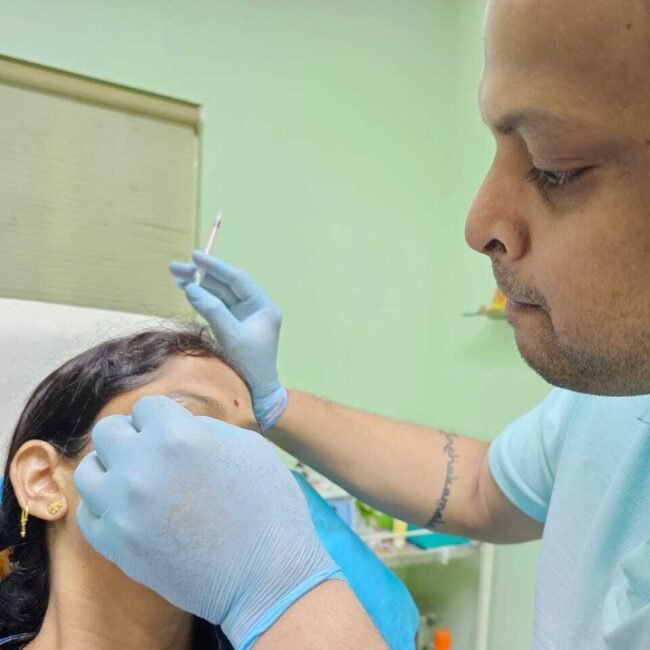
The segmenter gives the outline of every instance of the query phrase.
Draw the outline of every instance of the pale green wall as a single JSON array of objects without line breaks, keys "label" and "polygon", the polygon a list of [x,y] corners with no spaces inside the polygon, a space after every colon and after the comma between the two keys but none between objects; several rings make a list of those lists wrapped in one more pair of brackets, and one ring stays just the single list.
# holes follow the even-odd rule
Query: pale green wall
[{"label": "pale green wall", "polygon": [[[285,311],[281,374],[286,382],[360,407],[487,438],[538,400],[547,388],[520,360],[506,323],[460,318],[459,314],[489,300],[494,286],[487,260],[468,250],[463,239],[463,218],[492,154],[492,143],[477,114],[475,95],[481,63],[481,0],[268,1],[94,0],[3,0],[0,21],[0,53],[195,101],[205,106],[201,213],[204,225],[219,206],[226,212],[219,253],[256,275]],[[491,650],[529,649],[536,546],[498,550]]]}]

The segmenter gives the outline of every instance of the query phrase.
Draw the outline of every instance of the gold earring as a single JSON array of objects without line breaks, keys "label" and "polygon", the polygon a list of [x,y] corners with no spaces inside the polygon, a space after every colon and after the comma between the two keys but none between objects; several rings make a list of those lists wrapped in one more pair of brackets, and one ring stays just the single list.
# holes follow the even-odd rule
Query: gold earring
[{"label": "gold earring", "polygon": [[52,503],[48,506],[47,510],[50,515],[55,515],[60,511],[63,506],[62,502],[61,501],[57,501]]},{"label": "gold earring", "polygon": [[22,510],[21,514],[20,525],[20,537],[25,538],[27,534],[26,528],[29,514],[29,507],[27,504]]}]

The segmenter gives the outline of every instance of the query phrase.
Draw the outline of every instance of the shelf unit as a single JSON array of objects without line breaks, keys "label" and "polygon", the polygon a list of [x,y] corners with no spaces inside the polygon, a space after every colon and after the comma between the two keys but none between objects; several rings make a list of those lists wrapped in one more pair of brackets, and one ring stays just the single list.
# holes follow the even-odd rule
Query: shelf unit
[{"label": "shelf unit", "polygon": [[[306,466],[298,465],[299,469],[316,489],[339,513],[345,513],[344,519],[388,567],[396,573],[409,589],[417,604],[423,619],[453,630],[453,650],[488,650],[489,625],[494,559],[494,547],[489,544],[473,542],[428,548],[422,548],[412,543],[409,539],[432,534],[428,529],[417,529],[398,532],[370,526],[358,517],[354,499],[340,487]],[[429,646],[418,646],[418,650],[431,650]]]},{"label": "shelf unit", "polygon": [[[373,549],[386,565],[393,569],[403,566],[411,566],[433,562],[445,565],[451,560],[462,559],[481,553],[481,544],[477,542],[471,542],[467,544],[458,544],[425,549],[407,541],[403,546],[396,545],[392,548],[377,550]],[[372,548],[372,542],[376,540],[390,541],[392,538],[396,541],[403,536],[390,533],[386,535],[381,533],[366,535],[362,535],[362,539]],[[430,535],[432,531],[426,530],[420,531],[408,531],[408,538],[417,533],[421,535]]]},{"label": "shelf unit", "polygon": [[[386,565],[396,572],[409,588],[421,609],[423,600],[422,591],[426,592],[426,586],[414,584],[413,575],[419,569],[436,566],[446,567],[449,563],[468,561],[470,573],[474,573],[473,588],[464,600],[464,604],[472,610],[467,612],[467,623],[463,624],[463,612],[455,611],[453,616],[445,615],[445,609],[422,613],[433,615],[442,626],[453,628],[455,636],[454,650],[488,650],[489,620],[494,562],[494,547],[489,544],[474,542],[423,549],[403,538],[430,535],[431,530],[419,529],[400,533],[389,531],[374,531],[360,536]],[[375,547],[378,543],[382,544],[381,550]],[[463,628],[459,634],[459,625]],[[473,627],[473,632],[468,627]]]}]

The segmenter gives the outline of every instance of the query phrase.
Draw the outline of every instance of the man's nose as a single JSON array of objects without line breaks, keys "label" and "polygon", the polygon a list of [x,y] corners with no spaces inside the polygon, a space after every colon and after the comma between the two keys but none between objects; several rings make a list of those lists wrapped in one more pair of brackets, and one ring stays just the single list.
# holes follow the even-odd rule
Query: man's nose
[{"label": "man's nose", "polygon": [[514,178],[508,176],[507,170],[499,169],[495,161],[483,182],[468,214],[465,227],[465,238],[470,247],[478,252],[488,255],[492,260],[507,264],[515,262],[524,256],[529,246],[529,230],[522,212],[525,208],[525,198],[517,188],[518,184]]}]

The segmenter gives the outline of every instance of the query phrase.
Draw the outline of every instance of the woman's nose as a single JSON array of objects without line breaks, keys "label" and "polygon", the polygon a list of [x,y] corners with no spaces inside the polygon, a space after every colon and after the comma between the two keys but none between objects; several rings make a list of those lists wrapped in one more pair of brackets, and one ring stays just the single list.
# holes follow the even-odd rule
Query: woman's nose
[{"label": "woman's nose", "polygon": [[468,245],[478,252],[488,255],[492,260],[504,263],[512,263],[524,256],[529,246],[529,232],[523,213],[525,206],[525,197],[519,192],[514,178],[509,180],[507,170],[499,170],[494,163],[480,188],[466,219],[465,236]]}]

